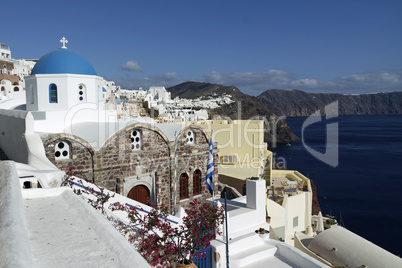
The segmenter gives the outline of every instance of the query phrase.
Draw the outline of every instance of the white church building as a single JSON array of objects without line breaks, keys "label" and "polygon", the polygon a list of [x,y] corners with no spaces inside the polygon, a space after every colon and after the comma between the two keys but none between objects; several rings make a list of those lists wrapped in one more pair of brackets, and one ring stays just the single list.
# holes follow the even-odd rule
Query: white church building
[{"label": "white church building", "polygon": [[91,103],[98,104],[102,95],[102,84],[103,78],[97,75],[94,69],[90,63],[80,55],[68,49],[65,45],[68,41],[62,38],[63,46],[59,49],[51,52],[41,57],[32,70],[31,75],[26,78],[26,107],[33,115],[35,119],[46,118],[46,114],[50,112],[58,112],[57,116],[63,116],[75,106],[86,103]]}]

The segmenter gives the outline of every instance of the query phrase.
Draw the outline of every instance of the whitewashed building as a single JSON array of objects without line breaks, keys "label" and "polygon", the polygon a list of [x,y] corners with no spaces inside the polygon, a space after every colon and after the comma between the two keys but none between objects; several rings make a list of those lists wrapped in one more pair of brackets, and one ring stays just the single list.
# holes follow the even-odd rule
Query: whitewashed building
[{"label": "whitewashed building", "polygon": [[0,108],[9,109],[13,109],[22,105],[25,104],[25,81],[24,77],[30,74],[32,69],[35,64],[36,60],[32,60],[22,59],[18,60],[11,57],[11,52],[10,47],[6,45],[1,43],[0,46]]},{"label": "whitewashed building", "polygon": [[48,53],[40,58],[34,67],[30,76],[26,77],[26,103],[27,110],[31,111],[35,118],[43,118],[49,112],[59,112],[65,114],[65,112],[71,110],[74,106],[85,103],[98,103],[102,90],[102,77],[98,76],[90,63],[78,54],[68,49],[63,41],[63,46],[59,49]]}]

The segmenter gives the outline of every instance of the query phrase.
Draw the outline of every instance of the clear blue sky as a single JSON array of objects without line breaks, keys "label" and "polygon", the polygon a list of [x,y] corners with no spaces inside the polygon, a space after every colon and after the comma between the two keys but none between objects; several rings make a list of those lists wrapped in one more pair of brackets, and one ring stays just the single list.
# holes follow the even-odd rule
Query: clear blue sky
[{"label": "clear blue sky", "polygon": [[69,40],[67,47],[83,56],[90,61],[99,75],[126,88],[135,89],[139,87],[160,86],[168,87],[188,80],[209,82],[236,86],[245,93],[256,95],[267,89],[299,89],[311,92],[365,93],[402,90],[402,1],[372,0],[348,0],[328,1],[324,0],[288,1],[284,0],[258,1],[119,1],[88,1],[84,0],[56,1],[24,1],[4,0],[1,5],[3,22],[0,32],[0,41],[10,46],[13,58],[39,58],[46,53],[61,47],[59,40],[64,36]]}]

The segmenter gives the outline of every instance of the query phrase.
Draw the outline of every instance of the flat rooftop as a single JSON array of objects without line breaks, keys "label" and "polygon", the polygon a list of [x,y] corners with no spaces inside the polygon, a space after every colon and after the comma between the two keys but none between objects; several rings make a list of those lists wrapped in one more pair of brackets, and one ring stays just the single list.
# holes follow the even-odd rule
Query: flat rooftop
[{"label": "flat rooftop", "polygon": [[118,231],[101,215],[83,200],[69,189],[32,189],[23,191],[23,203],[27,224],[28,237],[31,244],[33,259],[33,267],[149,267],[149,265]]}]

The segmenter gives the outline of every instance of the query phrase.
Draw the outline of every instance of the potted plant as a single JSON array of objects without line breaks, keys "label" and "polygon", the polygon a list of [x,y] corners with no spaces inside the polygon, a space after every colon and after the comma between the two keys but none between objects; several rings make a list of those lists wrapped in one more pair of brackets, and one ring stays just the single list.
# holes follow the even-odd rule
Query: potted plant
[{"label": "potted plant", "polygon": [[210,241],[215,238],[217,227],[223,223],[223,208],[214,207],[209,204],[195,200],[190,203],[189,208],[185,210],[187,215],[183,219],[183,224],[175,224],[168,220],[167,208],[163,206],[156,206],[148,213],[141,213],[141,211],[133,207],[127,207],[118,203],[111,204],[110,209],[126,211],[132,225],[136,226],[140,230],[136,235],[131,237],[129,241],[133,243],[142,256],[153,266],[171,267],[175,263],[180,267],[191,267],[192,259],[197,250],[208,248]]},{"label": "potted plant", "polygon": [[254,231],[258,234],[259,234],[259,236],[263,239],[268,238],[269,236],[269,231],[263,228],[260,228]]}]

